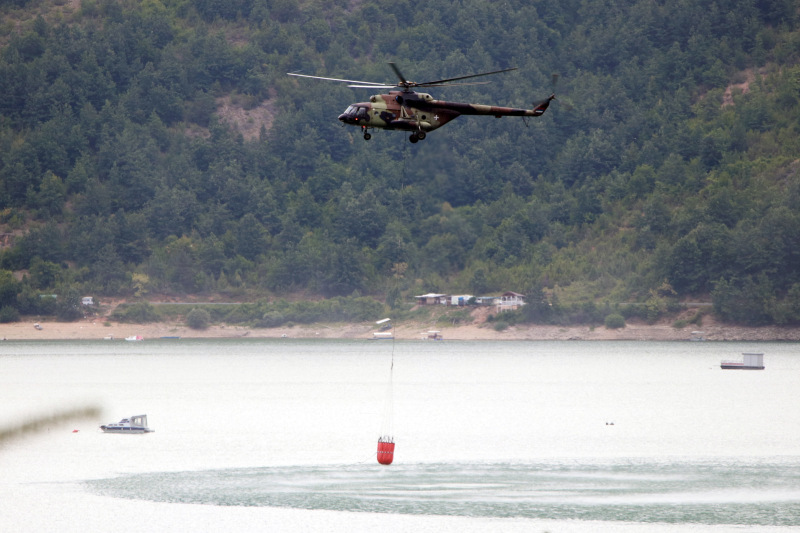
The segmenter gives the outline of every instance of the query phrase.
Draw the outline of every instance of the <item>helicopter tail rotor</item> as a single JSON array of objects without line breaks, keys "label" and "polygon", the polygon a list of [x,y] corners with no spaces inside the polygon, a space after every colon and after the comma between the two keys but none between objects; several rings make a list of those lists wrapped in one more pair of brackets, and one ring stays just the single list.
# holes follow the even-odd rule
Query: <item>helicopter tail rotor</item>
[{"label": "helicopter tail rotor", "polygon": [[556,98],[554,93],[547,98],[538,102],[534,102],[534,106],[533,110],[534,114],[533,116],[541,116],[546,111],[550,104],[550,102]]},{"label": "helicopter tail rotor", "polygon": [[[567,98],[559,97],[559,106],[563,108],[568,111],[574,111],[574,106],[571,102],[567,96]],[[552,88],[552,92],[555,93],[556,91],[556,86],[559,80],[559,73],[554,73],[551,80]]]},{"label": "helicopter tail rotor", "polygon": [[[539,116],[545,112],[549,106],[551,101],[556,99],[556,86],[559,80],[559,73],[554,73],[551,78],[552,94],[547,98],[533,103],[535,116]],[[573,110],[574,108],[570,102],[559,97],[560,105],[569,111]]]}]

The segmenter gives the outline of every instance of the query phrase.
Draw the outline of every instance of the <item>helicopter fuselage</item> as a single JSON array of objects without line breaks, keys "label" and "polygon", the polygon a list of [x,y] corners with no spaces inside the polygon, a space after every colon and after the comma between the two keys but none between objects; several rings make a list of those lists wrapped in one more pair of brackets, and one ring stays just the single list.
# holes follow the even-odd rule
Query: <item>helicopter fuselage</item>
[{"label": "helicopter fuselage", "polygon": [[[350,105],[338,118],[344,124],[361,127],[365,140],[371,139],[370,128],[411,131],[409,139],[413,144],[426,138],[427,132],[435,130],[461,115],[490,115],[499,118],[505,116],[538,117],[546,111],[555,94],[535,104],[533,109],[524,109],[435,100],[430,94],[413,91],[418,87],[439,87],[455,82],[459,85],[481,84],[486,82],[476,82],[460,83],[465,80],[517,70],[516,67],[419,83],[408,80],[394,63],[389,63],[399,81],[396,85],[377,82],[342,79],[302,74],[296,72],[287,74],[296,77],[347,83],[348,87],[357,88],[384,89],[399,88],[385,93],[371,96],[369,101]],[[557,78],[554,74],[554,85]]]},{"label": "helicopter fuselage", "polygon": [[367,128],[374,128],[417,132],[421,131],[428,132],[437,129],[453,119],[458,117],[460,113],[444,108],[435,108],[435,101],[430,94],[407,91],[391,91],[387,94],[373,95],[368,102],[364,102],[352,104],[339,116],[339,120],[345,124]]},{"label": "helicopter fuselage", "polygon": [[544,113],[549,104],[550,99],[539,104],[533,109],[526,109],[442,101],[434,99],[430,94],[406,90],[371,96],[368,102],[351,104],[338,118],[345,124],[361,127],[365,134],[365,138],[369,139],[368,128],[409,131],[413,133],[412,141],[424,139],[425,133],[435,130],[461,115],[490,115],[499,118],[506,116],[536,117]]}]

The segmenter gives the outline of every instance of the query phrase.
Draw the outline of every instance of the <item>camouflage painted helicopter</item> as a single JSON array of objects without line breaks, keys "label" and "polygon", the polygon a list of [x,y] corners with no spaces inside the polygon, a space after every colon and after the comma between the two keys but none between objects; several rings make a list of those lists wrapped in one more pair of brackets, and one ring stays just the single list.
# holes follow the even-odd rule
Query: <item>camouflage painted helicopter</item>
[{"label": "camouflage painted helicopter", "polygon": [[[370,82],[313,76],[296,73],[287,73],[292,76],[348,83],[348,87],[380,89],[394,89],[385,94],[372,95],[368,102],[353,103],[337,118],[345,124],[361,127],[365,141],[371,138],[369,130],[375,128],[393,130],[411,131],[410,142],[415,143],[426,138],[427,133],[440,127],[461,115],[487,115],[499,118],[506,116],[535,117],[541,116],[555,97],[555,94],[535,104],[532,109],[513,108],[436,100],[429,93],[415,92],[417,88],[437,87],[447,85],[452,82],[517,70],[512,68],[465,76],[420,83],[407,80],[394,63],[389,63],[400,81],[396,84]],[[456,83],[455,85],[475,85],[489,82]]]}]

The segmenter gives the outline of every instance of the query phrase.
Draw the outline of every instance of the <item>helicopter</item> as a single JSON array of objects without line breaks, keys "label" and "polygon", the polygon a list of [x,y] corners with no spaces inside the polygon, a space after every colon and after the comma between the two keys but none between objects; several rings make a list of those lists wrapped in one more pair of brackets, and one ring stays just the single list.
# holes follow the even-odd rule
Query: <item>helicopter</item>
[{"label": "helicopter", "polygon": [[[286,73],[291,76],[346,83],[353,88],[392,89],[386,94],[372,95],[368,102],[353,103],[337,118],[345,125],[360,127],[365,140],[371,139],[370,129],[398,130],[411,132],[409,142],[415,143],[426,138],[428,132],[435,130],[462,115],[487,115],[499,118],[506,116],[539,117],[546,111],[551,101],[556,98],[554,93],[545,99],[535,103],[532,109],[515,108],[446,101],[434,99],[430,94],[415,91],[419,88],[438,87],[448,85],[453,82],[517,70],[517,67],[470,75],[419,83],[411,81],[405,78],[395,63],[389,63],[400,82],[395,84],[371,82],[314,76],[296,73]],[[489,83],[483,82],[457,83],[453,85],[473,85]]]}]

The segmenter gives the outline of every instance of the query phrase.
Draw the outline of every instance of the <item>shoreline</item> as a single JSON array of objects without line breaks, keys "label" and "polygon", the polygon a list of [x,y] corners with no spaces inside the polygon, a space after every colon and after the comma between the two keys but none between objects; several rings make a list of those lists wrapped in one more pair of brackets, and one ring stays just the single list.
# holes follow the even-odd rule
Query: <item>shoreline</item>
[{"label": "shoreline", "polygon": [[[192,329],[180,322],[137,324],[106,322],[101,319],[87,319],[73,322],[40,321],[41,329],[36,329],[31,321],[0,324],[0,340],[102,340],[108,337],[123,341],[126,337],[140,335],[146,340],[165,337],[196,338],[282,338],[371,339],[376,329],[373,323],[346,323],[299,325],[273,328],[257,328],[234,325],[214,325],[202,330]],[[631,321],[624,328],[608,329],[603,326],[586,326],[516,325],[497,332],[490,323],[476,323],[454,326],[446,326],[439,329],[444,340],[502,341],[507,340],[572,340],[591,341],[626,340],[649,341],[689,341],[695,329],[702,331],[702,337],[708,341],[781,341],[800,342],[800,327],[783,327],[779,326],[751,327],[720,324],[707,316],[702,326],[673,327],[671,323],[648,324]],[[409,323],[396,325],[394,331],[396,339],[421,340],[431,328],[429,324]]]}]

